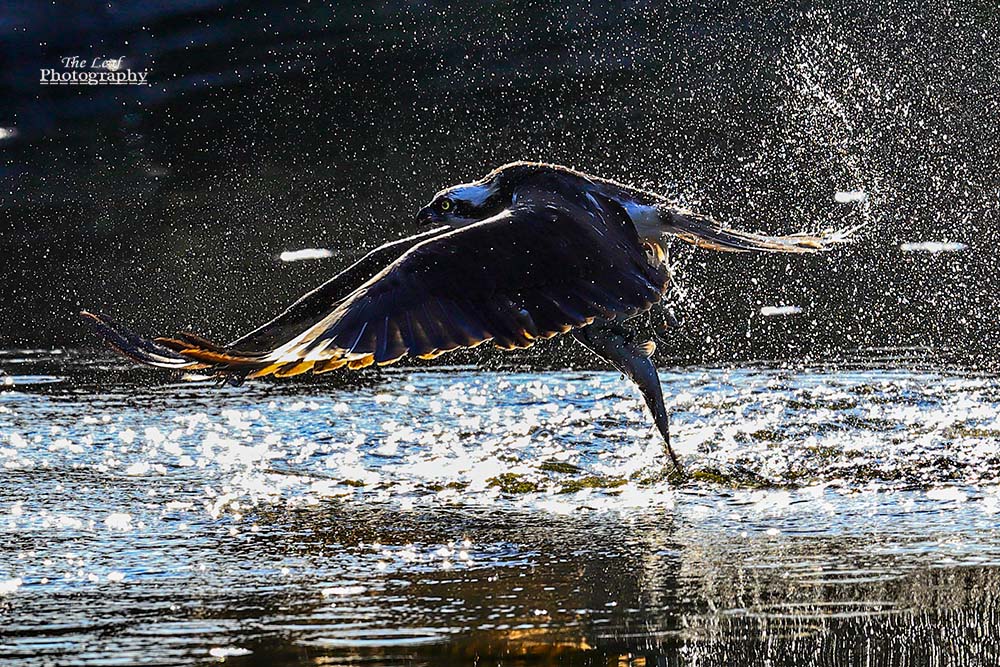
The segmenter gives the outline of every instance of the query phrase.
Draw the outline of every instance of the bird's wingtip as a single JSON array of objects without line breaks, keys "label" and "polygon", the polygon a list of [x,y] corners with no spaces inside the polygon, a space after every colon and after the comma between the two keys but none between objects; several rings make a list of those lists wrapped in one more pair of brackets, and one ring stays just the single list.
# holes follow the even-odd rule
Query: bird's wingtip
[{"label": "bird's wingtip", "polygon": [[110,317],[102,313],[84,309],[79,311],[80,318],[84,321],[99,328],[103,326],[108,327],[117,328],[119,325]]},{"label": "bird's wingtip", "polygon": [[851,227],[824,230],[824,235],[827,242],[831,245],[854,243],[858,242],[857,233],[867,226],[867,222],[862,222]]}]

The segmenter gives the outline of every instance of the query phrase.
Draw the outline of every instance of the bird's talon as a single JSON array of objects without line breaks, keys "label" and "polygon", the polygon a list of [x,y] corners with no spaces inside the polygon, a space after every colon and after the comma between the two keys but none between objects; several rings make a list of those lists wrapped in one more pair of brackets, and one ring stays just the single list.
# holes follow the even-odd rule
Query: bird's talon
[{"label": "bird's talon", "polygon": [[690,477],[681,466],[674,464],[674,465],[667,474],[666,479],[671,485],[678,486],[682,485],[689,481]]}]

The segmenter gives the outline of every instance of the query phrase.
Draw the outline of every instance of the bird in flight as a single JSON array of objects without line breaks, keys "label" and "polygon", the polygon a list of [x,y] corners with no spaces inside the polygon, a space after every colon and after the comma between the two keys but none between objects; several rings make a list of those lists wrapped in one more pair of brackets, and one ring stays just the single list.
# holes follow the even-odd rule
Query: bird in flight
[{"label": "bird in flight", "polygon": [[659,302],[670,284],[664,243],[672,236],[699,247],[722,251],[800,253],[823,251],[847,239],[847,233],[834,231],[768,236],[726,228],[710,218],[679,208],[663,196],[556,165],[517,161],[498,168],[479,180],[443,189],[416,216],[430,230],[378,247],[325,283],[300,298],[270,322],[223,346],[188,332],[151,340],[133,333],[106,315],[81,312],[110,347],[136,362],[160,368],[211,373],[233,382],[268,376],[282,377],[390,364],[409,356],[424,359],[489,342],[501,349],[526,348],[543,339],[567,333],[631,379],[640,390],[676,471],[681,466],[670,444],[668,417],[657,372],[650,358],[656,346],[636,327],[634,318]]}]

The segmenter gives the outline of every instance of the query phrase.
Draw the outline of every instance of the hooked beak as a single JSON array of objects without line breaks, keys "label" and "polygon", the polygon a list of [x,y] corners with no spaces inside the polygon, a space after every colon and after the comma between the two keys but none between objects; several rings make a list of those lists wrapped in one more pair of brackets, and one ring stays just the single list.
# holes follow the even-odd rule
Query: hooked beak
[{"label": "hooked beak", "polygon": [[440,222],[439,216],[430,206],[426,206],[419,211],[416,217],[417,224],[421,227],[426,227]]}]

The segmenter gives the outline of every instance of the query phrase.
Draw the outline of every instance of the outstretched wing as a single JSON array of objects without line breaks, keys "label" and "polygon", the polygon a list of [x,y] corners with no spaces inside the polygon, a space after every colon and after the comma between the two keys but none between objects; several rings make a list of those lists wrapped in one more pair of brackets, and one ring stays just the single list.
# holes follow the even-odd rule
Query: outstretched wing
[{"label": "outstretched wing", "polygon": [[[176,339],[216,350],[228,349],[251,353],[264,352],[270,350],[310,327],[359,286],[415,245],[448,231],[448,227],[442,227],[387,243],[371,251],[319,287],[304,295],[272,320],[223,347],[217,346],[204,339],[189,333],[177,334]],[[109,346],[124,356],[145,365],[172,370],[206,369],[210,365],[184,357],[162,343],[162,339],[150,340],[135,333],[107,315],[83,311],[79,314]]]},{"label": "outstretched wing", "polygon": [[227,348],[250,352],[259,352],[269,350],[310,327],[359,286],[363,284],[415,245],[449,231],[447,227],[440,227],[429,231],[387,243],[371,251],[322,285],[301,297],[275,318],[253,331],[228,344]]},{"label": "outstretched wing", "polygon": [[550,337],[590,323],[596,318],[627,318],[644,310],[660,299],[669,282],[666,271],[650,263],[625,211],[615,202],[592,196],[568,198],[538,192],[520,194],[516,205],[500,215],[419,243],[340,302],[309,327],[266,353],[248,353],[213,346],[190,336],[158,341],[182,356],[226,372],[248,373],[250,377],[294,375],[308,371],[323,372],[347,365],[352,368],[391,363],[405,356],[431,358],[454,349],[474,347],[488,341],[504,349],[528,347],[537,339]]},{"label": "outstretched wing", "polygon": [[107,345],[125,357],[142,364],[159,368],[179,371],[205,368],[206,365],[182,356],[172,349],[155,341],[144,338],[128,329],[109,316],[84,310],[80,312],[81,317],[91,325],[96,333],[104,340]]}]

